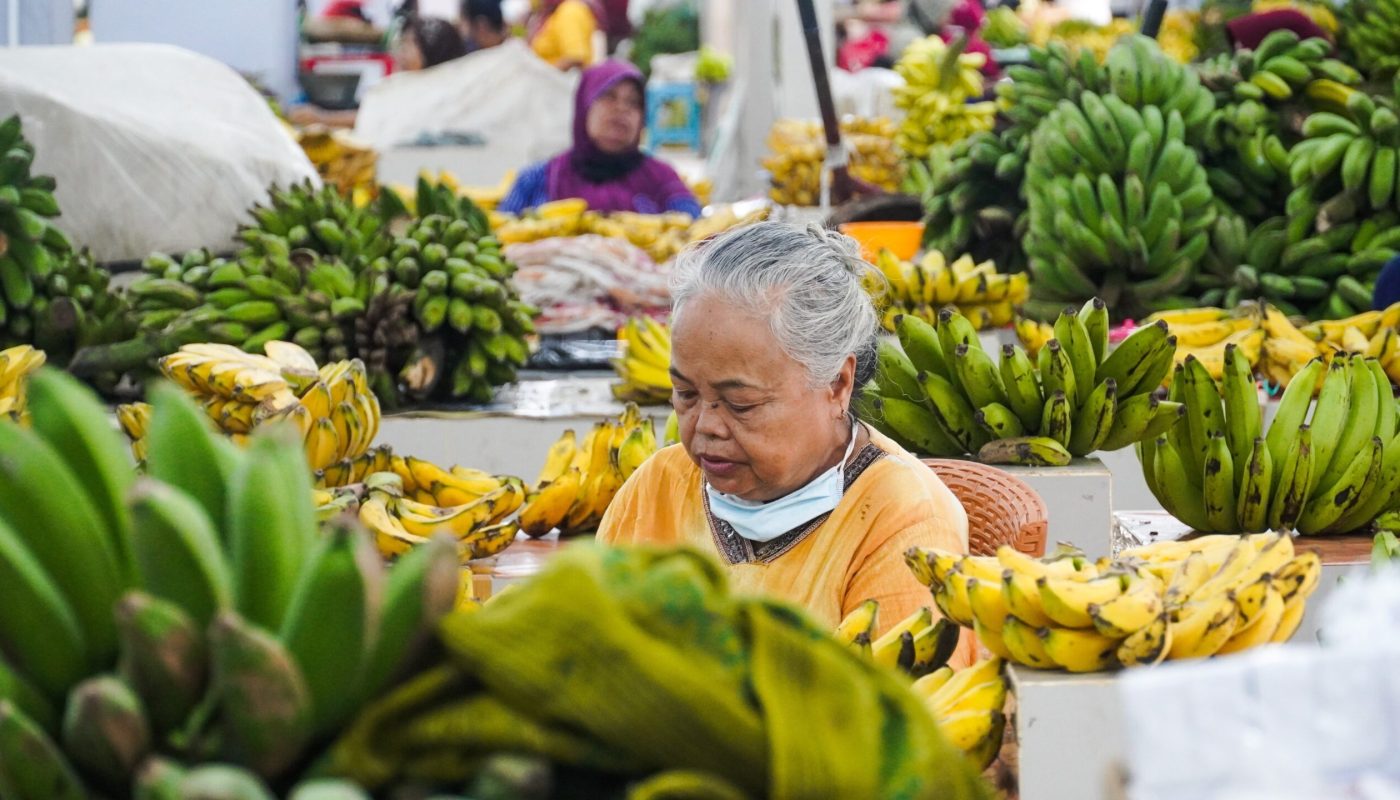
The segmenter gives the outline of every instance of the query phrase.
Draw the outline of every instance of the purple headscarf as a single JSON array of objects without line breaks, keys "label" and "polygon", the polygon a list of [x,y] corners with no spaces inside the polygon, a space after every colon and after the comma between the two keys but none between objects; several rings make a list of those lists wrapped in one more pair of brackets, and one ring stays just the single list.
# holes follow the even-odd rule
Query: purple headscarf
[{"label": "purple headscarf", "polygon": [[620,81],[632,80],[644,91],[644,80],[639,70],[631,64],[615,60],[607,60],[583,71],[576,94],[572,132],[573,147],[549,161],[547,172],[548,196],[553,199],[575,197],[584,199],[591,209],[605,211],[636,211],[646,213],[659,213],[676,197],[690,197],[689,191],[678,175],[669,165],[645,155],[636,147],[624,154],[608,154],[599,149],[586,132],[586,121],[589,110],[601,95]]}]

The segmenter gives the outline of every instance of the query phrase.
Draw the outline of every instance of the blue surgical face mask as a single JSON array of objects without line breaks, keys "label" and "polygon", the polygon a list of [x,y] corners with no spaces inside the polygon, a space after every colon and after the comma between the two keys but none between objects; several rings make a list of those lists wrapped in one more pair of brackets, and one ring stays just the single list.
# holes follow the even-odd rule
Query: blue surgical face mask
[{"label": "blue surgical face mask", "polygon": [[849,445],[841,462],[820,474],[806,485],[780,498],[767,502],[750,501],[717,491],[707,482],[704,487],[712,514],[732,526],[739,535],[754,542],[768,542],[836,508],[844,493],[844,469],[853,451],[856,439],[856,429],[853,424]]}]

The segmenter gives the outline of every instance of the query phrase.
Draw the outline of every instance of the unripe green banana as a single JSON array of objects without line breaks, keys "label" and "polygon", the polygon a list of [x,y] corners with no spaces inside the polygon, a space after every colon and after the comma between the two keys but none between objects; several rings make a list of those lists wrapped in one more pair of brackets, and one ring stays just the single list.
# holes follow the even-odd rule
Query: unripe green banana
[{"label": "unripe green banana", "polygon": [[1043,436],[1034,436],[994,440],[980,448],[977,455],[979,460],[985,463],[1026,466],[1059,467],[1069,465],[1072,456],[1056,439]]},{"label": "unripe green banana", "polygon": [[75,686],[69,697],[63,724],[62,738],[65,753],[73,759],[74,765],[98,785],[110,791],[125,791],[130,785],[136,768],[152,746],[152,739],[142,702],[135,692],[120,679],[109,675],[102,675],[87,680]]},{"label": "unripe green banana", "polygon": [[186,721],[206,689],[208,663],[203,633],[188,613],[175,604],[138,591],[133,591],[124,596],[115,609],[119,640],[118,674],[141,697],[154,736],[163,737]]}]

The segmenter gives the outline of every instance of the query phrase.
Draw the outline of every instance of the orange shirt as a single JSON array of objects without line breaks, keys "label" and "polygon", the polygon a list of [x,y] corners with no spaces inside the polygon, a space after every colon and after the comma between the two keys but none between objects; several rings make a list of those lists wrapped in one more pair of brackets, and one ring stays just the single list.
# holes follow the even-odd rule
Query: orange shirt
[{"label": "orange shirt", "polygon": [[[837,508],[819,527],[770,562],[731,563],[719,547],[704,506],[702,473],[679,444],[662,450],[640,467],[609,506],[598,533],[598,540],[610,544],[686,545],[709,553],[728,566],[732,586],[736,592],[776,596],[805,607],[817,620],[832,627],[867,598],[880,601],[879,629],[887,629],[924,606],[933,607],[929,589],[917,581],[902,558],[909,547],[933,547],[967,553],[968,522],[960,503],[928,466],[873,429],[870,443],[883,452],[848,488]],[[973,660],[973,636],[966,631],[952,664],[963,667]]]}]

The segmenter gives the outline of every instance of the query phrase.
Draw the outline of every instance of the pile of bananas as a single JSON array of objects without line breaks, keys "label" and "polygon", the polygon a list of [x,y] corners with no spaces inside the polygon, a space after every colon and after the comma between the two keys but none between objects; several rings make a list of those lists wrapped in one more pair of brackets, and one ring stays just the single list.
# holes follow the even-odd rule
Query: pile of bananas
[{"label": "pile of bananas", "polygon": [[1075,19],[1066,19],[1047,27],[1042,23],[1035,25],[1032,30],[1031,41],[1043,45],[1051,41],[1062,42],[1072,50],[1090,55],[1099,62],[1103,62],[1112,48],[1125,36],[1132,35],[1137,29],[1132,21],[1122,18],[1116,18],[1104,25],[1096,25],[1087,21]]},{"label": "pile of bananas", "polygon": [[1400,4],[1393,0],[1351,0],[1341,7],[1341,42],[1354,62],[1375,80],[1389,80],[1400,68],[1400,54],[1394,46],[1396,35],[1400,35]]},{"label": "pile of bananas", "polygon": [[1199,54],[1199,48],[1195,40],[1196,28],[1200,21],[1200,12],[1181,9],[1172,9],[1164,14],[1157,38],[1164,53],[1179,63],[1188,64],[1196,59]]},{"label": "pile of bananas", "polygon": [[960,629],[945,617],[935,622],[929,608],[922,609],[894,626],[879,638],[873,638],[878,627],[879,601],[867,600],[842,620],[834,634],[836,640],[850,646],[883,666],[900,670],[915,679],[912,689],[925,703],[951,743],[971,759],[978,769],[986,769],[999,753],[1005,728],[1004,708],[1007,691],[1000,658],[987,659],[957,672],[946,664],[959,643]]},{"label": "pile of bananas", "polygon": [[[1376,256],[1350,253],[1355,242],[1364,244],[1375,235],[1377,222],[1353,223],[1331,227],[1326,233],[1307,236],[1302,226],[1308,223],[1308,217],[1295,218],[1296,225],[1283,215],[1266,219],[1250,230],[1244,219],[1223,209],[1213,226],[1212,243],[1195,281],[1201,305],[1233,307],[1250,298],[1262,297],[1292,316],[1304,316],[1304,308],[1324,317],[1334,305],[1333,297],[1347,297],[1359,303],[1363,292],[1366,296],[1365,305],[1369,305],[1369,291],[1345,271],[1353,263],[1370,271]],[[1341,316],[1348,316],[1350,305],[1346,306]]]},{"label": "pile of bananas", "polygon": [[1161,434],[1177,422],[1183,410],[1179,403],[1160,401],[1155,393],[1170,369],[1175,348],[1164,323],[1140,328],[1108,353],[1108,311],[1096,298],[1077,312],[1066,309],[1055,322],[1055,334],[1033,363],[1020,346],[1004,345],[999,364],[985,351],[968,320],[947,308],[941,312],[937,328],[914,316],[901,316],[895,325],[902,348],[882,341],[877,352],[876,387],[866,387],[858,404],[860,416],[913,452],[935,456],[962,456],[970,453],[987,463],[1059,466],[1097,450],[1115,450]]},{"label": "pile of bananas", "polygon": [[1303,40],[1291,30],[1281,29],[1273,31],[1263,38],[1254,50],[1243,49],[1236,52],[1230,60],[1231,64],[1229,86],[1214,83],[1217,88],[1228,89],[1235,99],[1276,102],[1288,100],[1304,90],[1315,80],[1325,79],[1349,85],[1359,83],[1362,76],[1346,62],[1330,57],[1333,45],[1325,39],[1315,37]]},{"label": "pile of bananas", "polygon": [[896,331],[896,320],[902,315],[913,315],[932,325],[938,323],[938,310],[951,305],[970,322],[975,330],[1009,326],[1014,319],[1014,308],[1029,298],[1028,276],[1024,273],[1010,275],[997,273],[995,264],[989,261],[975,264],[971,255],[964,255],[949,264],[940,250],[929,250],[916,262],[901,261],[887,249],[881,249],[875,263],[885,279],[885,286],[867,286],[882,311],[883,325],[890,332]]},{"label": "pile of bananas", "polygon": [[[1251,368],[1259,366],[1269,333],[1261,317],[1262,309],[1255,303],[1236,307],[1232,312],[1219,308],[1181,309],[1160,312],[1144,320],[1144,324],[1165,323],[1176,342],[1173,366],[1183,364],[1188,357],[1194,357],[1214,379],[1220,380],[1224,374],[1226,348],[1233,345]],[[1273,314],[1281,313],[1274,309]]]},{"label": "pile of bananas", "polygon": [[[1320,321],[1307,324],[1298,333],[1317,343],[1317,355],[1327,360],[1340,351],[1378,359],[1392,383],[1400,382],[1400,304],[1395,304],[1382,311],[1371,310],[1345,319]],[[1295,372],[1307,364],[1305,360],[1298,363]],[[1301,347],[1296,350],[1303,353]]]},{"label": "pile of bananas", "polygon": [[995,122],[996,103],[980,101],[985,91],[981,69],[986,63],[986,54],[965,52],[966,39],[948,45],[936,34],[916,41],[907,46],[895,66],[895,71],[906,83],[894,89],[895,103],[905,114],[895,139],[900,151],[914,158],[924,159],[932,144],[957,142],[977,132],[991,130]]},{"label": "pile of bananas", "polygon": [[1013,65],[1007,68],[1007,74],[1012,80],[999,82],[996,86],[999,110],[1011,124],[1007,130],[1006,143],[1008,148],[1024,156],[1031,134],[1043,119],[1053,111],[1061,100],[1075,101],[1083,91],[1103,92],[1108,90],[1108,73],[1087,49],[1074,54],[1062,41],[1052,41],[1044,46],[1029,47],[1030,65]]},{"label": "pile of bananas", "polygon": [[[1328,363],[1319,358],[1308,363],[1287,386],[1271,426],[1264,432],[1257,388],[1245,357],[1234,347],[1226,347],[1224,376],[1220,388],[1198,360],[1188,357],[1172,381],[1170,398],[1186,405],[1186,420],[1155,440],[1140,442],[1138,452],[1148,486],[1167,511],[1196,530],[1227,533],[1284,530],[1308,535],[1350,532],[1364,527],[1395,504],[1394,493],[1400,486],[1400,441],[1396,440],[1397,406],[1388,377],[1377,359],[1339,354]],[[1312,393],[1322,380],[1315,405]]]},{"label": "pile of bananas", "polygon": [[28,345],[18,345],[0,351],[0,422],[5,419],[20,420],[26,417],[27,396],[26,385],[29,376],[45,363],[46,357],[45,353]]},{"label": "pile of bananas", "polygon": [[[1053,303],[1076,302],[1097,295],[1126,315],[1137,316],[1189,285],[1209,243],[1209,232],[1216,215],[1213,193],[1195,151],[1186,144],[1186,118],[1175,108],[1165,111],[1152,104],[1139,111],[1117,96],[1085,91],[1077,103],[1062,102],[1035,132],[1025,183],[1030,221],[1026,245],[1036,298]],[[1208,92],[1201,96],[1214,103]]]},{"label": "pile of bananas", "polygon": [[296,139],[324,182],[334,187],[357,206],[364,206],[377,192],[376,168],[378,155],[371,146],[358,140],[348,131],[316,125],[296,130]]},{"label": "pile of bananas", "polygon": [[916,192],[922,196],[925,211],[923,248],[948,253],[969,253],[976,261],[991,261],[1007,272],[1020,272],[1025,270],[1025,256],[1021,244],[1027,220],[1020,190],[1029,140],[1009,130],[1003,133],[979,132],[947,148],[941,145],[932,149],[927,162],[912,160],[910,171]]},{"label": "pile of bananas", "polygon": [[936,550],[911,549],[905,556],[910,567],[932,590],[935,602],[947,618],[974,630],[981,644],[996,655],[1032,668],[1090,672],[1232,653],[1265,643],[1288,641],[1302,621],[1306,600],[1319,584],[1322,563],[1314,552],[1296,553],[1288,534],[1271,533],[1245,537],[1213,536],[1154,544],[1126,551],[1117,558],[1090,562],[1075,550],[1063,548],[1040,560],[1003,545],[994,556],[964,556]]},{"label": "pile of bananas", "polygon": [[[312,471],[327,469],[341,461],[357,459],[367,452],[379,430],[380,408],[377,398],[369,388],[363,364],[356,360],[329,363],[320,367],[305,350],[290,342],[272,341],[263,345],[267,356],[251,354],[225,344],[190,344],[159,360],[161,372],[184,389],[196,400],[218,429],[243,445],[259,426],[287,420],[295,424],[303,442],[307,460]],[[118,407],[118,418],[139,461],[146,461],[149,408],[140,403]]]},{"label": "pile of bananas", "polygon": [[518,216],[498,211],[490,212],[491,227],[501,242],[505,245],[535,241],[542,239],[582,235],[585,231],[584,215],[588,210],[587,201],[577,198],[569,198],[549,202],[533,208]]},{"label": "pile of bananas", "polygon": [[[502,244],[519,244],[551,238],[592,234],[622,239],[643,250],[658,264],[668,262],[687,245],[707,238],[725,230],[765,219],[770,209],[765,207],[740,215],[731,204],[712,207],[705,216],[695,219],[684,213],[645,214],[630,212],[608,212],[589,211],[583,200],[571,199],[547,203],[519,217],[502,213],[492,213],[492,225]],[[862,136],[856,144],[869,148],[871,139]]]},{"label": "pile of bananas", "polygon": [[1013,8],[998,6],[988,11],[984,24],[979,32],[983,40],[993,47],[1008,48],[1024,45],[1028,42],[1029,30]]},{"label": "pile of bananas", "polygon": [[669,402],[673,388],[670,375],[671,334],[668,326],[648,317],[630,318],[619,333],[624,349],[623,357],[614,361],[614,367],[620,380],[612,386],[613,395],[619,400],[646,405],[657,405]]},{"label": "pile of bananas", "polygon": [[545,464],[528,494],[519,518],[520,529],[529,536],[540,537],[558,529],[562,538],[596,530],[608,506],[626,479],[658,449],[653,425],[650,419],[644,418],[636,405],[629,403],[618,420],[600,422],[578,443],[573,430],[568,430],[550,447]]},{"label": "pile of bananas", "polygon": [[[364,480],[367,497],[359,504],[358,519],[373,535],[379,554],[386,559],[398,559],[429,543],[440,534],[448,534],[456,544],[458,559],[462,563],[499,554],[515,541],[521,525],[512,518],[522,505],[526,493],[519,479],[502,479],[482,473],[448,472],[426,462],[411,459],[409,481],[396,472],[371,473]],[[407,496],[411,492],[433,496],[462,493],[461,502],[444,505],[441,501],[423,502]]]},{"label": "pile of bananas", "polygon": [[[122,296],[108,290],[109,273],[95,265],[88,253],[75,251],[66,234],[52,222],[60,212],[54,195],[55,181],[51,176],[31,174],[35,148],[23,135],[20,116],[14,115],[0,122],[0,348],[30,343],[46,352],[51,363],[66,365],[79,347],[119,339],[126,334],[130,322]],[[104,383],[115,384],[116,377],[103,375]]]},{"label": "pile of bananas", "polygon": [[215,434],[193,402],[174,386],[155,387],[147,477],[139,479],[100,401],[69,376],[45,370],[31,380],[32,429],[1,423],[0,550],[7,607],[25,609],[0,620],[0,641],[6,654],[0,686],[0,784],[13,798],[79,798],[93,796],[261,796],[226,792],[229,769],[196,769],[182,778],[185,766],[221,761],[247,770],[286,792],[360,706],[422,668],[438,620],[454,607],[460,589],[453,543],[440,539],[386,571],[364,531],[335,522],[322,531],[315,520],[310,480],[300,448],[271,432],[257,435],[245,452]]},{"label": "pile of bananas", "polygon": [[[814,206],[819,205],[826,150],[824,135],[820,122],[780,119],[774,123],[767,137],[768,154],[761,163],[770,178],[769,199],[783,205]],[[903,179],[901,160],[896,145],[895,125],[887,118],[872,119],[849,117],[840,122],[843,139],[848,150],[848,170],[853,177],[889,191],[895,191]]]}]

